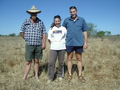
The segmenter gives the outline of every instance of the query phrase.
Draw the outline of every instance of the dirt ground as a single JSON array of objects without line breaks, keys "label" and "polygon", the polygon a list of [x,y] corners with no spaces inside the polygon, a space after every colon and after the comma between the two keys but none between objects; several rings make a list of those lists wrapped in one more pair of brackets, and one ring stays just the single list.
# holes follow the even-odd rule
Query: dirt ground
[{"label": "dirt ground", "polygon": [[47,73],[48,67],[47,67],[49,56],[49,43],[47,43],[47,47],[46,48],[43,52],[43,58],[40,62],[39,73],[40,73],[39,77],[40,81],[37,81],[34,77],[34,73],[33,75],[34,70],[32,65],[30,73],[28,75],[28,79],[26,80],[22,80],[23,73],[25,66],[25,60],[24,56],[25,48],[25,44],[24,40],[20,37],[0,37],[0,90],[120,90],[120,39],[117,37],[112,37],[112,36],[108,38],[107,37],[103,38],[98,38],[92,37],[88,39],[88,49],[84,50],[83,57],[83,75],[86,80],[86,82],[85,83],[81,83],[78,79],[77,74],[77,68],[76,61],[73,62],[73,68],[72,73],[73,71],[73,77],[70,83],[66,80],[67,78],[67,64],[66,66],[67,58],[65,54],[65,73],[64,77],[62,81],[59,81],[56,75],[57,73],[57,66],[58,64],[56,62],[55,74],[55,78],[53,82],[51,83],[47,83],[48,77],[47,78]]}]

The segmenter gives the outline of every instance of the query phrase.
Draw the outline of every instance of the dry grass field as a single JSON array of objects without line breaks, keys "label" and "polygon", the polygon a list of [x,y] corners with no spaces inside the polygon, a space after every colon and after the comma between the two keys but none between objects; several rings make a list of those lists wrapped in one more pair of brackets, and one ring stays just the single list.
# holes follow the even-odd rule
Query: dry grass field
[{"label": "dry grass field", "polygon": [[[61,82],[58,81],[57,76],[55,79],[52,83],[48,84],[47,81],[47,63],[49,56],[49,45],[47,42],[47,47],[43,52],[43,57],[42,61],[40,61],[40,73],[39,77],[40,79],[39,83],[38,81],[34,79],[33,68],[33,64],[31,70],[28,76],[28,79],[24,81],[22,79],[23,73],[25,66],[24,51],[25,53],[25,44],[24,40],[20,37],[0,37],[0,90],[120,90],[120,37],[114,37],[104,38],[103,40],[100,38],[89,38],[88,41],[88,45],[89,45],[88,49],[85,50],[83,54],[83,65],[84,67],[83,74],[86,80],[86,82],[84,83],[82,83],[78,80],[76,70],[77,72],[76,64],[73,65],[73,77],[72,81],[68,83],[66,80],[67,76],[67,70],[65,66],[65,76]],[[65,62],[67,60],[65,55]],[[57,68],[57,63],[56,66]]]}]

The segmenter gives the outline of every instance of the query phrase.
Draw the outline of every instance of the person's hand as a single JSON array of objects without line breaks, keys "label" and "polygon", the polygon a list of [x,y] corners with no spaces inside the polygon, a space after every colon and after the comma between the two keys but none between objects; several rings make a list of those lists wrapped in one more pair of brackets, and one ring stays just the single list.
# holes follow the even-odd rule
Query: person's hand
[{"label": "person's hand", "polygon": [[88,47],[87,43],[84,43],[83,48],[85,49],[89,48]]},{"label": "person's hand", "polygon": [[42,44],[42,49],[43,51],[46,47],[46,45],[44,44]]}]

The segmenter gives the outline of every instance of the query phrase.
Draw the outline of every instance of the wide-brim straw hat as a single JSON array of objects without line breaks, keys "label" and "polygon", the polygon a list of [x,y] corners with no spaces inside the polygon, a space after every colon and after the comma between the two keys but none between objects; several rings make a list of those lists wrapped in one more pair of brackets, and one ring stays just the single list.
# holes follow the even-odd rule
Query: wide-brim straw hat
[{"label": "wide-brim straw hat", "polygon": [[30,14],[31,13],[41,13],[41,11],[40,10],[36,10],[38,9],[33,5],[30,10],[25,11]]}]

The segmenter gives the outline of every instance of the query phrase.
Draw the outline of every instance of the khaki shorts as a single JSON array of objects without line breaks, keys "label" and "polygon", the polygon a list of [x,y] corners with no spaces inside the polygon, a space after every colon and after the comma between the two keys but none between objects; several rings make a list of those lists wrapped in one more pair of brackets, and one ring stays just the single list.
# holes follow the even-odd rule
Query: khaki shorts
[{"label": "khaki shorts", "polygon": [[25,49],[26,49],[25,53],[25,57],[26,61],[31,61],[32,59],[36,59],[41,60],[42,58],[42,46],[38,45],[27,45],[26,43]]}]

